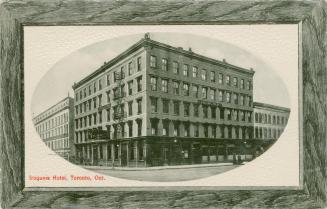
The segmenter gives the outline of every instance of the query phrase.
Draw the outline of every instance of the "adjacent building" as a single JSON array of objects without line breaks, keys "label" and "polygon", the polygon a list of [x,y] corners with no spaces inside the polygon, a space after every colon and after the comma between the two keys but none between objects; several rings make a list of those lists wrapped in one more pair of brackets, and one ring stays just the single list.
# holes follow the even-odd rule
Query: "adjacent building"
[{"label": "adjacent building", "polygon": [[256,102],[253,103],[255,117],[254,124],[254,128],[255,138],[265,140],[275,140],[279,138],[287,124],[290,112],[290,109],[288,108],[278,106],[267,104]]},{"label": "adjacent building", "polygon": [[33,120],[36,130],[41,138],[49,148],[62,157],[68,160],[73,160],[74,151],[74,145],[73,141],[74,137],[74,99],[70,97],[65,98],[46,110],[34,117]]},{"label": "adjacent building", "polygon": [[193,52],[191,48],[186,50],[182,48],[172,46],[152,40],[147,33],[144,38],[139,41],[80,81],[73,85],[75,96],[75,132],[74,141],[76,148],[76,156],[80,164],[135,167],[203,163],[232,161],[236,154],[242,154],[243,158],[252,159],[257,149],[256,145],[258,140],[254,138],[253,127],[254,122],[253,107],[253,77],[255,72],[251,69],[247,69],[229,64],[225,60],[219,61]]}]

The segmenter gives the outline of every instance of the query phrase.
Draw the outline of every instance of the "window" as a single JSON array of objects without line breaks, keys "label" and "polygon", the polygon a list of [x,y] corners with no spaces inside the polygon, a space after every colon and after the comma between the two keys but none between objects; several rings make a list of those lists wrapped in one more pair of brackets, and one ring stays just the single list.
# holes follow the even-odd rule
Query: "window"
[{"label": "window", "polygon": [[194,85],[193,84],[192,93],[195,98],[198,98],[198,86]]},{"label": "window", "polygon": [[210,80],[211,82],[215,82],[215,73],[216,72],[212,71],[210,73]]},{"label": "window", "polygon": [[[134,136],[133,135],[133,123],[134,122],[130,121],[128,122],[129,136],[130,137]],[[131,153],[131,158],[134,158],[134,153]],[[131,149],[131,151],[134,151],[134,146],[132,146]]]},{"label": "window", "polygon": [[177,81],[173,81],[173,91],[175,95],[178,95],[179,93],[179,83]]},{"label": "window", "polygon": [[92,100],[91,98],[89,101],[88,99],[88,105],[90,111],[92,106],[92,104],[91,106]]},{"label": "window", "polygon": [[243,111],[241,111],[240,110],[239,115],[241,121],[245,121],[245,116]]},{"label": "window", "polygon": [[240,85],[241,89],[244,89],[244,79],[241,79],[240,81]]},{"label": "window", "polygon": [[138,57],[137,60],[137,71],[141,71],[141,57]]},{"label": "window", "polygon": [[150,58],[150,67],[151,67],[155,68],[157,65],[156,61],[157,63],[157,61],[155,56],[151,55]]},{"label": "window", "polygon": [[240,105],[244,105],[244,96],[242,95],[240,95]]},{"label": "window", "polygon": [[153,135],[157,135],[158,131],[158,122],[153,120],[151,120],[151,134]]},{"label": "window", "polygon": [[238,78],[237,77],[233,77],[233,86],[236,87],[238,86]]},{"label": "window", "polygon": [[207,137],[208,137],[208,125],[204,125],[204,136]]},{"label": "window", "polygon": [[129,62],[128,65],[128,75],[132,75],[133,73],[132,62]]},{"label": "window", "polygon": [[179,74],[179,66],[178,62],[174,61],[173,64],[173,73],[175,74]]},{"label": "window", "polygon": [[184,106],[184,116],[189,116],[190,114],[190,103],[186,103],[185,101]]},{"label": "window", "polygon": [[198,75],[198,69],[195,65],[192,70],[192,74],[195,79]]},{"label": "window", "polygon": [[201,71],[201,78],[202,80],[206,80],[206,71],[207,70],[203,69]]},{"label": "window", "polygon": [[235,92],[233,95],[234,104],[238,104],[238,96]]},{"label": "window", "polygon": [[150,80],[151,85],[151,89],[152,91],[156,91],[157,89],[157,78],[155,77],[151,77]]},{"label": "window", "polygon": [[179,102],[178,101],[174,101],[173,104],[174,109],[174,113],[175,115],[179,115]]},{"label": "window", "polygon": [[157,113],[157,112],[158,107],[157,109],[158,104],[157,106],[157,100],[159,99],[155,98],[151,97],[153,98],[150,98],[151,104],[151,112],[153,113]]},{"label": "window", "polygon": [[252,89],[252,85],[251,81],[248,81],[247,84],[247,89],[250,90]]},{"label": "window", "polygon": [[98,80],[98,89],[101,90],[102,88],[102,80],[100,80],[102,79]]},{"label": "window", "polygon": [[[98,97],[99,105],[100,107],[102,104],[102,95],[101,93]],[[86,102],[85,104],[85,109],[86,107]],[[86,112],[86,109],[85,110]]]},{"label": "window", "polygon": [[215,90],[214,89],[210,89],[210,98],[211,100],[215,100]]},{"label": "window", "polygon": [[206,87],[202,87],[202,98],[207,99],[207,88]]},{"label": "window", "polygon": [[[225,118],[224,115],[224,108],[220,108],[219,111],[220,111],[219,115],[220,113],[220,119],[224,119]],[[222,132],[223,132],[223,131],[222,130]]]},{"label": "window", "polygon": [[235,110],[233,112],[233,116],[235,117],[233,117],[235,121],[238,121],[238,112],[239,111]]},{"label": "window", "polygon": [[99,119],[99,123],[102,123],[102,111],[100,111],[99,113],[98,111]]},{"label": "window", "polygon": [[163,126],[162,133],[164,136],[168,136],[169,134],[169,122],[167,121],[163,121]]},{"label": "window", "polygon": [[208,106],[206,105],[202,105],[203,112],[203,116],[204,118],[208,118]]},{"label": "window", "polygon": [[138,112],[138,114],[141,114],[142,112],[142,98],[141,98],[137,100]]},{"label": "window", "polygon": [[184,64],[183,67],[183,75],[187,77],[189,76],[189,66],[186,64]]},{"label": "window", "polygon": [[78,92],[80,93],[80,100],[83,99],[82,95],[82,91]]},{"label": "window", "polygon": [[[137,131],[138,129],[138,136],[141,136],[142,134],[142,120],[137,120],[137,124],[138,128]],[[141,143],[139,149],[140,156],[141,154],[140,159],[143,159],[143,147]]]},{"label": "window", "polygon": [[231,117],[231,111],[228,109],[226,109],[226,115],[228,120],[229,120],[233,119]]},{"label": "window", "polygon": [[95,108],[97,107],[97,104],[96,100],[97,102],[96,98],[93,98],[94,109]]},{"label": "window", "polygon": [[199,105],[197,104],[193,104],[194,117],[199,117]]},{"label": "window", "polygon": [[194,124],[194,137],[199,137],[199,125],[198,124]]},{"label": "window", "polygon": [[223,83],[223,75],[224,74],[220,73],[218,75],[218,83],[221,84]]},{"label": "window", "polygon": [[225,78],[226,80],[225,81],[227,85],[230,85],[230,76],[228,75],[227,74]]},{"label": "window", "polygon": [[93,86],[94,91],[92,92],[96,92],[96,83],[94,81]]},{"label": "window", "polygon": [[212,119],[216,118],[216,108],[217,107],[213,106],[211,108],[211,118],[214,118]]},{"label": "window", "polygon": [[167,71],[168,71],[168,63],[167,59],[163,58],[162,61],[162,70]]},{"label": "window", "polygon": [[[107,121],[110,121],[110,109],[107,109]],[[91,117],[89,117],[89,125],[92,125],[90,124],[91,120]]]},{"label": "window", "polygon": [[184,123],[184,136],[186,137],[190,136],[190,124],[188,123]]},{"label": "window", "polygon": [[137,88],[138,92],[142,91],[142,76],[141,76],[137,78]]},{"label": "window", "polygon": [[169,113],[169,100],[164,99],[162,100],[163,108],[163,113]]},{"label": "window", "polygon": [[168,81],[169,80],[163,79],[162,78],[161,87],[162,92],[163,92],[167,93],[168,91]]},{"label": "window", "polygon": [[218,100],[219,102],[223,102],[223,91],[219,90],[218,93]]},{"label": "window", "polygon": [[226,94],[226,102],[229,103],[230,103],[231,99],[231,95],[228,91]]},{"label": "window", "polygon": [[128,95],[132,95],[133,89],[133,81],[129,81],[128,84]]},{"label": "window", "polygon": [[189,96],[189,84],[185,83],[184,82],[183,87],[184,93],[183,91],[184,95],[185,96]]},{"label": "window", "polygon": [[94,123],[92,124],[97,124],[97,114],[95,112],[93,115]]},{"label": "window", "polygon": [[179,123],[175,122],[174,125],[174,136],[179,136]]},{"label": "window", "polygon": [[84,99],[86,96],[86,87],[84,90]]},{"label": "window", "polygon": [[132,116],[133,113],[132,110],[133,101],[129,101],[131,102],[128,102],[128,115],[131,116]]}]

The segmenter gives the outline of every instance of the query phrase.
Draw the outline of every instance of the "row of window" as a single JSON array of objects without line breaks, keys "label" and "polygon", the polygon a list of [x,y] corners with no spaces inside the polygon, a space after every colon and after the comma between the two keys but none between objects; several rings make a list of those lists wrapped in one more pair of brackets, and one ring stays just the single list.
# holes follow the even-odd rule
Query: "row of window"
[{"label": "row of window", "polygon": [[[100,94],[96,96],[87,100],[80,104],[75,106],[75,114],[78,115],[78,114],[86,112],[99,107],[102,106],[102,94]],[[124,85],[122,85],[121,88],[115,87],[112,93],[110,90],[106,92],[106,97],[107,103],[111,103],[110,102],[112,98],[114,100],[125,96]],[[137,86],[136,91],[138,92],[142,91],[142,76],[141,76],[136,79],[137,83]],[[128,95],[132,95],[133,91],[133,81],[129,81],[128,84]]]},{"label": "row of window", "polygon": [[[119,105],[113,106],[113,115],[112,117],[110,108],[106,109],[106,110],[96,112],[77,119],[75,119],[75,127],[76,129],[81,128],[83,128],[99,124],[101,124],[103,119],[103,112],[105,111],[106,117],[106,121],[109,122],[109,121],[118,119],[121,117],[126,117],[124,109],[125,109],[125,106],[126,105],[123,104]],[[135,100],[137,104],[137,114],[142,114],[142,97],[140,97]],[[130,101],[127,103],[128,107],[128,116],[132,116],[133,114],[133,102],[135,101]]]},{"label": "row of window", "polygon": [[[107,125],[106,126],[107,130],[106,131],[106,139],[111,139],[111,138],[115,139],[119,137],[133,137],[133,128],[136,128],[137,130],[136,136],[142,136],[142,119],[137,119],[136,121],[135,119],[136,125],[136,127],[134,127],[132,119],[126,122],[128,126],[128,135],[127,132],[126,132],[124,123],[119,124]],[[81,131],[76,131],[75,134],[75,143],[79,143],[86,142],[91,139],[91,130],[85,130]]]},{"label": "row of window", "polygon": [[[192,75],[193,78],[201,78],[201,80],[206,81],[214,82],[218,81],[218,84],[224,84],[238,88],[250,90],[252,89],[252,85],[251,81],[247,81],[245,87],[245,81],[244,79],[240,79],[237,77],[233,77],[232,80],[230,75],[224,75],[221,73],[217,73],[214,71],[209,71],[206,69],[201,69],[201,71],[198,70],[200,69],[196,66],[192,66],[192,71],[190,74],[190,69],[191,69],[190,65],[186,64],[182,64],[182,75],[186,77],[190,77]],[[180,74],[180,65],[177,61],[173,61],[171,65],[172,65],[172,72],[177,75]],[[169,59],[163,58],[161,60],[161,70],[165,71],[169,71],[169,67],[168,60]],[[157,68],[157,57],[151,54],[150,59],[150,67],[155,68]]]},{"label": "row of window", "polygon": [[255,127],[255,137],[258,139],[276,139],[280,136],[283,131],[283,129],[270,128],[262,127]]},{"label": "row of window", "polygon": [[52,108],[46,112],[34,118],[34,123],[37,123],[42,120],[59,111],[60,109],[61,111],[64,107],[68,106],[68,101],[63,102],[65,103],[61,103]]},{"label": "row of window", "polygon": [[[199,111],[200,105],[196,103],[185,102],[177,101],[172,101],[172,111],[170,110],[171,106],[171,101],[167,99],[162,99],[162,113],[167,114],[171,113],[175,115],[180,115],[180,113],[181,103],[183,106],[183,112],[182,114],[187,117],[192,116],[196,117],[200,117]],[[223,119],[239,121],[244,121],[251,122],[251,115],[252,115],[250,111],[246,111],[228,108],[219,108],[220,119]],[[202,104],[202,112],[201,117],[205,118],[209,118],[209,117],[213,119],[217,118],[216,113],[217,106],[214,106]],[[159,99],[155,97],[151,97],[150,99],[151,107],[151,112],[153,113],[157,113],[159,112],[158,107],[158,103]],[[192,106],[192,115],[191,112],[191,104]],[[210,116],[209,113],[209,108],[210,110]]]},{"label": "row of window", "polygon": [[59,115],[48,119],[41,123],[36,126],[36,129],[39,134],[49,130],[53,128],[68,122],[68,113],[64,113],[64,114]]},{"label": "row of window", "polygon": [[[127,66],[127,71],[128,75],[132,75],[134,70],[134,63],[132,59],[128,64],[120,66],[119,70],[105,75],[106,85],[108,86],[113,82],[111,81],[116,82],[117,80],[124,79],[125,77],[125,69]],[[78,101],[97,92],[98,91],[102,90],[103,83],[102,85],[103,79],[101,78],[97,79],[99,80],[94,81],[86,87],[79,91],[80,92],[75,93],[75,101]],[[141,57],[138,57],[136,63],[136,72],[141,71],[142,61]]]},{"label": "row of window", "polygon": [[69,142],[68,138],[63,138],[61,139],[54,140],[46,142],[45,142],[48,147],[52,150],[56,150],[60,149],[69,148]]},{"label": "row of window", "polygon": [[[196,85],[183,82],[182,90],[182,94],[180,91],[180,82],[176,81],[172,81],[172,86],[173,94],[178,95],[188,96],[192,96],[195,98],[210,99],[215,101],[216,99],[220,102],[224,102],[237,104],[251,106],[252,104],[252,98],[253,97],[242,94],[240,94],[233,92],[221,90],[216,91],[218,90],[212,88],[206,87],[202,87],[201,94],[202,95],[199,95],[199,91],[200,87]],[[166,93],[168,93],[168,88],[169,84],[168,79],[161,79],[161,87],[160,91]],[[153,91],[157,91],[158,89],[158,84],[157,82],[158,78],[153,76],[150,78],[151,86],[151,90]]]},{"label": "row of window", "polygon": [[64,125],[54,128],[50,130],[45,131],[41,133],[39,133],[39,134],[42,140],[43,139],[47,139],[52,137],[56,137],[64,134],[68,134],[68,125],[66,125],[68,124]]},{"label": "row of window", "polygon": [[255,122],[258,123],[268,124],[279,125],[286,125],[288,118],[287,116],[271,115],[272,114],[262,113],[255,113]]},{"label": "row of window", "polygon": [[[160,133],[164,136],[174,136],[191,137],[189,136],[196,137],[201,137],[220,138],[224,138],[245,139],[251,137],[252,131],[250,127],[238,127],[234,126],[218,125],[219,130],[217,134],[217,124],[203,124],[186,122],[174,121],[162,120],[162,133]],[[151,135],[159,135],[158,123],[159,121],[155,119],[150,120],[151,124]],[[172,124],[172,133],[170,133],[170,124]],[[202,128],[203,134],[200,134],[200,127]],[[191,133],[191,127],[192,125],[193,133]],[[182,122],[183,126],[180,126]]]},{"label": "row of window", "polygon": [[[119,158],[119,146],[115,145],[113,145],[113,150],[111,144],[107,144],[109,145],[101,146],[103,145],[98,145],[97,150],[98,148],[98,156],[100,160],[111,160],[113,156],[115,160]],[[145,154],[144,143],[140,141],[139,143],[132,142],[128,149],[130,153],[130,154],[126,156],[130,159],[127,160],[135,160],[137,159],[143,162]],[[82,151],[78,152],[79,156],[79,158],[86,160],[91,160],[91,156],[92,156],[91,152],[91,148],[90,146],[86,146],[81,148]],[[104,152],[105,153],[107,154],[105,156]]]}]

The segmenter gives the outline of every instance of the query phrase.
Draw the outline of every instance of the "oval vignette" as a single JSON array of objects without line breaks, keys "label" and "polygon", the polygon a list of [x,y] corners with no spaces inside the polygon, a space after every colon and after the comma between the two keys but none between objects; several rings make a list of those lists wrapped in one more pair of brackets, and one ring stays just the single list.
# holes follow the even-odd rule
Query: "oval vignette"
[{"label": "oval vignette", "polygon": [[[84,47],[59,60],[43,77],[38,84],[33,95],[32,104],[33,120],[42,139],[50,149],[71,162],[102,174],[122,178],[145,181],[182,181],[202,178],[228,171],[256,158],[267,150],[278,139],[287,123],[289,112],[289,97],[287,88],[278,75],[266,64],[245,50],[231,44],[216,39],[184,33],[151,33],[148,38],[143,34],[128,35],[95,43]],[[102,84],[95,84],[95,93],[92,77],[87,85],[78,83],[97,70],[111,64],[111,60],[127,50],[129,55],[123,57],[123,64],[115,66],[111,72],[124,67],[125,78],[121,82],[117,73],[115,82],[112,73],[108,87],[106,81],[106,72],[101,74]],[[114,140],[114,124],[126,123],[124,140]],[[138,91],[137,79],[141,76],[145,77],[145,67],[149,73],[146,91]],[[139,114],[137,112],[139,97],[148,99],[148,109]],[[139,49],[136,43],[143,45],[143,41],[149,51],[148,62],[144,65],[145,61],[143,49]],[[125,103],[124,114],[114,114],[114,106]],[[141,120],[147,120],[148,127],[142,127],[142,137],[138,137],[138,125]],[[178,115],[174,114],[174,101],[184,108]],[[64,106],[66,96],[74,97],[78,91],[78,100],[69,100],[67,104],[71,108]],[[125,94],[114,93],[116,86],[121,87],[124,82]],[[174,81],[180,82],[178,96],[174,95]],[[169,114],[164,113],[164,100],[169,100]],[[197,97],[206,95],[208,99],[194,98],[195,84],[198,88]],[[133,101],[132,114],[127,114],[129,101]],[[142,59],[141,72],[137,71],[138,56]],[[200,117],[194,116],[195,105],[199,106]],[[132,94],[129,95],[128,83],[133,80]],[[274,99],[284,102],[284,106],[274,105]],[[197,69],[197,79],[192,79],[195,65]],[[249,79],[252,69],[254,73],[253,80]],[[132,61],[132,73],[127,72]],[[101,123],[98,113],[102,110]],[[129,123],[133,134],[129,135]],[[107,109],[110,109],[110,117],[107,116]],[[214,89],[214,99],[210,101],[212,94]],[[57,111],[52,109],[59,103]],[[223,102],[219,101],[221,97],[222,90]],[[113,164],[113,157],[118,159]],[[62,154],[68,150],[70,154]],[[165,87],[170,93],[165,93]],[[108,100],[106,94],[110,91]],[[110,140],[108,133],[110,125]],[[221,83],[220,72],[223,76]],[[74,84],[77,91],[73,91]],[[166,132],[170,136],[163,136]],[[207,70],[204,76],[203,69]],[[231,142],[225,139],[236,140]],[[252,107],[247,106],[248,101]],[[252,118],[250,123],[247,118]],[[165,66],[167,61],[167,73]],[[174,63],[178,63],[178,69]],[[206,81],[201,81],[205,77]]]}]

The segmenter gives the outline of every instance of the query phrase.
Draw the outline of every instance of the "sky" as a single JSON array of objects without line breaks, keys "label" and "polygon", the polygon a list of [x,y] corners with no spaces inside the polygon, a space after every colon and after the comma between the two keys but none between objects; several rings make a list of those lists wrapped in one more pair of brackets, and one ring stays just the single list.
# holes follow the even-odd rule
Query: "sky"
[{"label": "sky", "polygon": [[[138,33],[97,42],[82,48],[61,59],[52,66],[39,82],[33,94],[31,107],[33,115],[39,114],[68,95],[73,96],[72,85],[88,75],[100,67],[105,62],[107,62],[144,37],[144,33]],[[150,34],[151,39],[177,47],[182,47],[185,49],[192,48],[193,52],[212,58],[219,60],[225,59],[228,63],[248,69],[253,68],[255,72],[254,79],[254,101],[267,103],[286,107],[290,107],[290,99],[286,86],[276,72],[274,68],[260,59],[258,55],[254,55],[243,49],[235,45],[216,38],[212,38],[184,33],[155,32]]]}]

